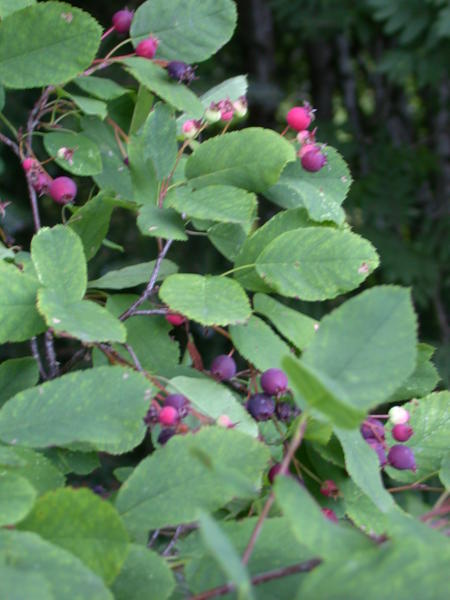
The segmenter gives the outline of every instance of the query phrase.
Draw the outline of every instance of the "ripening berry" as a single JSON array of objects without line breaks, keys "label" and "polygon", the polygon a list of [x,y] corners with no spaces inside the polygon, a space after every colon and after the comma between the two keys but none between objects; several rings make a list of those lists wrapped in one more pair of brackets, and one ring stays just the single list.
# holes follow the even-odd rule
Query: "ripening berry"
[{"label": "ripening berry", "polygon": [[301,131],[307,129],[311,123],[313,114],[311,110],[307,105],[302,107],[292,107],[287,114],[286,119],[289,126],[293,129],[297,131]]},{"label": "ripening berry", "polygon": [[304,169],[310,172],[316,172],[322,169],[322,167],[326,164],[327,160],[325,154],[322,153],[320,149],[316,146],[314,149],[310,150],[304,154],[301,158],[301,163]]},{"label": "ripening berry", "polygon": [[365,440],[371,448],[376,452],[379,460],[380,467],[384,467],[387,463],[387,459],[384,445],[378,441],[374,438],[369,438]]},{"label": "ripening berry", "polygon": [[413,472],[416,470],[416,466],[414,454],[412,450],[408,447],[403,445],[393,445],[389,451],[388,456],[388,461],[391,466],[397,469],[402,470],[412,470]]},{"label": "ripening berry", "polygon": [[276,463],[276,464],[272,466],[268,473],[268,478],[270,483],[273,484],[274,481],[276,477],[280,472],[281,468],[281,463]]},{"label": "ripening berry", "polygon": [[[297,155],[300,159],[306,154],[311,151],[315,151],[319,149],[319,145],[318,147],[315,143],[306,143],[298,150]],[[302,133],[306,133],[304,132],[299,132]]]},{"label": "ripening berry", "polygon": [[385,435],[384,426],[382,422],[377,419],[372,417],[368,417],[361,425],[360,430],[362,436],[365,440],[372,438],[380,441],[385,439]]},{"label": "ripening berry", "polygon": [[336,484],[333,480],[325,480],[322,484],[320,490],[320,491],[324,496],[336,498],[339,494],[339,490]]},{"label": "ripening berry", "polygon": [[169,77],[179,82],[179,83],[184,82],[190,83],[191,81],[195,79],[195,68],[182,61],[170,61],[166,67]]},{"label": "ripening berry", "polygon": [[234,110],[235,113],[238,118],[242,118],[247,115],[248,109],[248,105],[247,100],[245,96],[241,96],[237,101],[233,102],[233,106]]},{"label": "ripening berry", "polygon": [[169,394],[164,401],[164,407],[172,407],[176,409],[180,418],[184,418],[188,413],[188,407],[189,403],[187,398],[180,394]]},{"label": "ripening berry", "polygon": [[122,34],[128,34],[132,21],[134,12],[126,8],[121,10],[120,10],[115,13],[112,18],[112,22],[113,26],[117,33]]},{"label": "ripening berry", "polygon": [[181,325],[186,322],[186,318],[182,315],[178,313],[172,313],[174,314],[169,314],[165,315],[165,319],[172,325],[176,327]]},{"label": "ripening berry", "polygon": [[212,124],[212,123],[216,123],[221,120],[221,111],[217,103],[211,103],[211,105],[206,110],[204,114],[204,118],[206,122]]},{"label": "ripening berry", "polygon": [[393,427],[391,432],[392,436],[395,440],[400,442],[404,442],[410,439],[413,434],[413,428],[406,424],[398,424]]},{"label": "ripening berry", "polygon": [[233,422],[231,420],[228,415],[224,414],[218,417],[216,423],[218,426],[226,428],[233,428],[234,426]]},{"label": "ripening berry", "polygon": [[401,406],[395,406],[390,409],[388,413],[389,415],[389,419],[393,425],[405,424],[409,421],[410,417],[409,412]]},{"label": "ripening berry", "polygon": [[27,172],[29,171],[37,164],[35,159],[31,157],[26,157],[22,162],[22,167],[26,173]]},{"label": "ripening berry", "polygon": [[276,395],[285,391],[286,391],[288,384],[288,380],[286,374],[280,369],[272,368],[265,371],[261,376],[260,382],[263,389],[265,393],[272,395]]},{"label": "ripening berry", "polygon": [[36,172],[33,169],[30,173],[32,186],[36,191],[40,195],[48,193],[48,191],[52,183],[52,179],[46,172],[42,171]]},{"label": "ripening berry", "polygon": [[265,421],[271,418],[275,410],[275,403],[273,399],[269,396],[265,394],[253,394],[247,402],[246,407],[248,411],[253,417],[256,421]]},{"label": "ripening berry", "polygon": [[222,380],[228,380],[234,377],[237,371],[236,364],[234,360],[231,356],[225,355],[218,355],[213,361],[211,367],[211,372],[217,379]]},{"label": "ripening berry", "polygon": [[175,429],[171,428],[165,428],[167,429],[162,429],[157,439],[158,443],[161,445],[165,445],[171,437],[173,437],[176,433]]},{"label": "ripening berry", "polygon": [[159,40],[151,35],[150,37],[143,40],[138,44],[135,51],[137,56],[149,59],[151,59],[154,57],[159,44]]},{"label": "ripening berry", "polygon": [[55,178],[50,185],[49,190],[49,194],[53,200],[59,204],[66,204],[71,202],[75,199],[77,192],[77,187],[74,181],[70,178],[65,176],[60,176],[62,177]]},{"label": "ripening berry", "polygon": [[164,406],[161,410],[159,414],[159,421],[161,425],[166,426],[171,426],[175,425],[179,417],[178,412],[176,408],[172,406]]},{"label": "ripening berry", "polygon": [[191,119],[186,121],[185,121],[182,126],[182,130],[183,134],[186,139],[192,139],[196,137],[198,133],[199,129],[199,123],[196,121]]},{"label": "ripening berry", "polygon": [[339,521],[337,516],[333,510],[329,508],[322,508],[321,511],[326,518],[334,523],[338,523]]}]

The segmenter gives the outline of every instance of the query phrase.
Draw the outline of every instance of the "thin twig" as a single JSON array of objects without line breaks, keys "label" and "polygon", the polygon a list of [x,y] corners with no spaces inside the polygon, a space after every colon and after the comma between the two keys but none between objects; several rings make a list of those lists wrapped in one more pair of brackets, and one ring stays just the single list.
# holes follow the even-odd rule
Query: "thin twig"
[{"label": "thin twig", "polygon": [[58,363],[54,347],[54,341],[52,332],[48,330],[45,334],[45,342],[46,354],[48,362],[49,370],[49,378],[52,379],[59,375],[59,363]]},{"label": "thin twig", "polygon": [[27,174],[27,182],[33,218],[35,231],[37,232],[41,228],[41,224],[38,204],[37,195],[30,178]]},{"label": "thin twig", "polygon": [[17,144],[12,140],[5,135],[1,133],[0,134],[0,141],[6,145],[6,146],[10,147],[17,156],[20,157],[20,153],[18,144]]},{"label": "thin twig", "polygon": [[172,549],[178,540],[180,536],[184,529],[182,525],[179,525],[176,529],[175,533],[170,542],[162,553],[162,556],[169,556]]},{"label": "thin twig", "polygon": [[162,309],[137,310],[133,311],[133,315],[131,316],[137,316],[142,315],[140,316],[161,315],[165,315],[169,312],[167,308],[160,308]]},{"label": "thin twig", "polygon": [[160,529],[158,529],[154,531],[149,540],[147,544],[147,548],[151,548],[158,537],[160,532]]},{"label": "thin twig", "polygon": [[36,337],[32,337],[34,338],[31,338],[30,343],[32,355],[36,362],[42,379],[45,380],[48,378],[46,373],[43,367],[42,361],[40,356]]},{"label": "thin twig", "polygon": [[134,350],[130,344],[125,343],[124,346],[130,355],[136,368],[138,371],[143,372],[144,370]]},{"label": "thin twig", "polygon": [[91,348],[85,348],[83,347],[74,354],[64,365],[60,370],[60,374],[63,374],[71,370],[72,367],[78,362],[84,359],[89,352]]}]

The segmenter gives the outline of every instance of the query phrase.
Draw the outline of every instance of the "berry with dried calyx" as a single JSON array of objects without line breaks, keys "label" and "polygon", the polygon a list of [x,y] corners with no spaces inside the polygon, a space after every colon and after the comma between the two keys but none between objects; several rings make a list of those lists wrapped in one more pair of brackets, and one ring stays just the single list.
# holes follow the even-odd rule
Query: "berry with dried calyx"
[{"label": "berry with dried calyx", "polygon": [[337,498],[339,495],[339,490],[336,484],[333,480],[325,480],[322,484],[320,490],[320,491],[324,496],[328,497]]},{"label": "berry with dried calyx", "polygon": [[232,103],[233,105],[235,115],[239,118],[242,118],[247,115],[248,111],[248,104],[247,100],[245,96],[241,96],[238,100]]},{"label": "berry with dried calyx", "polygon": [[183,135],[186,139],[192,139],[196,137],[199,131],[201,126],[201,122],[191,119],[189,119],[183,123],[182,127],[182,131]]},{"label": "berry with dried calyx", "polygon": [[306,130],[309,126],[313,119],[314,115],[310,105],[306,104],[303,106],[298,106],[294,107],[288,111],[286,118],[288,124],[293,130],[299,131]]},{"label": "berry with dried calyx", "polygon": [[33,168],[37,166],[37,162],[34,158],[30,157],[26,157],[22,162],[22,167],[26,173],[27,172],[28,172]]},{"label": "berry with dried calyx", "polygon": [[211,124],[216,123],[221,120],[221,110],[219,106],[219,103],[212,102],[204,114],[204,118],[206,122]]},{"label": "berry with dried calyx", "polygon": [[272,395],[276,395],[285,391],[286,391],[288,384],[288,380],[286,374],[281,369],[275,368],[271,368],[262,373],[261,378],[261,386],[266,393]]},{"label": "berry with dried calyx", "polygon": [[396,424],[392,429],[391,433],[393,438],[397,441],[402,442],[406,442],[413,435],[413,431],[412,427],[406,424]]},{"label": "berry with dried calyx", "polygon": [[288,422],[294,417],[294,412],[292,406],[287,402],[277,402],[275,410],[278,419],[283,422]]},{"label": "berry with dried calyx", "polygon": [[304,169],[309,172],[317,172],[323,168],[327,161],[325,154],[324,155],[319,147],[315,146],[315,147],[302,155],[301,159],[301,163]]},{"label": "berry with dried calyx", "polygon": [[252,415],[255,420],[260,421],[265,421],[271,418],[274,413],[275,409],[275,402],[272,397],[266,394],[253,394],[248,400],[246,406],[248,412]]},{"label": "berry with dried calyx", "polygon": [[151,35],[150,37],[143,40],[138,44],[135,51],[137,56],[149,59],[152,59],[155,55],[159,44],[159,40]]},{"label": "berry with dried calyx", "polygon": [[66,204],[71,202],[75,199],[77,192],[77,187],[74,181],[70,178],[65,176],[60,177],[56,178],[51,182],[48,192],[50,196],[56,203],[61,204]]},{"label": "berry with dried calyx", "polygon": [[125,8],[118,11],[113,15],[112,19],[112,23],[114,28],[117,33],[122,34],[128,34],[133,18],[134,14],[130,9]]},{"label": "berry with dried calyx", "polygon": [[218,355],[213,361],[210,369],[213,376],[217,378],[218,380],[223,381],[229,380],[235,376],[237,370],[235,361],[231,356],[227,355]]},{"label": "berry with dried calyx", "polygon": [[387,463],[387,459],[384,445],[374,438],[370,438],[366,439],[366,441],[371,448],[376,452],[379,460],[380,467],[384,467]]},{"label": "berry with dried calyx", "polygon": [[44,171],[38,171],[33,169],[29,173],[31,183],[36,192],[40,195],[47,194],[49,190],[52,183],[52,178]]},{"label": "berry with dried calyx", "polygon": [[412,450],[408,447],[403,445],[398,444],[391,447],[388,454],[388,461],[391,466],[397,469],[402,470],[409,470],[416,471],[416,464],[414,454]]},{"label": "berry with dried calyx", "polygon": [[224,414],[218,417],[216,421],[216,424],[221,427],[228,428],[233,428],[235,425],[231,420],[228,415]]},{"label": "berry with dried calyx", "polygon": [[182,61],[170,61],[167,65],[166,69],[169,77],[179,82],[180,83],[184,82],[189,83],[195,79],[195,68]]},{"label": "berry with dried calyx", "polygon": [[158,436],[157,440],[160,445],[164,445],[168,442],[170,438],[174,436],[176,433],[175,429],[171,428],[164,428],[166,429],[162,429]]}]

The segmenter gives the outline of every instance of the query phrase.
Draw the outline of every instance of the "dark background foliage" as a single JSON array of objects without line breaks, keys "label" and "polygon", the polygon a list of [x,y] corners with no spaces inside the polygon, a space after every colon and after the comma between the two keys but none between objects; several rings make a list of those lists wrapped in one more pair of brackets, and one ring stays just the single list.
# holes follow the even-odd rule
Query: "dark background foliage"
[{"label": "dark background foliage", "polygon": [[[450,376],[450,333],[446,308],[449,304],[450,288],[449,200],[450,194],[450,84],[447,71],[450,55],[450,3],[445,0],[237,0],[239,17],[237,33],[232,40],[216,57],[198,66],[199,79],[193,83],[196,90],[203,90],[233,75],[248,73],[250,110],[248,124],[274,128],[279,131],[284,127],[284,116],[289,107],[307,99],[317,110],[318,140],[337,147],[350,165],[355,180],[345,206],[352,227],[375,244],[381,256],[381,266],[368,283],[396,283],[411,287],[419,316],[420,338],[438,347],[435,360],[447,386]],[[1,230],[8,240],[27,246],[32,230],[24,177],[16,159],[5,147],[0,147],[0,199],[12,202],[0,224]],[[104,247],[91,266],[97,276],[107,264],[108,269],[148,259],[156,253],[151,240],[137,236],[132,220],[124,212],[116,211],[108,238],[123,247],[124,252]],[[187,255],[181,244],[176,259],[188,272],[220,272],[227,264],[200,238],[195,238]],[[24,122],[36,95],[29,91],[10,93],[5,113],[16,126]],[[98,0],[94,2],[78,0],[70,3],[90,11],[106,29],[113,13],[124,4],[119,0]],[[59,219],[58,208],[47,199],[42,199],[43,222],[49,224]],[[117,106],[117,118],[126,122],[128,107],[121,100]],[[263,221],[273,214],[274,208],[266,203],[259,216]],[[309,303],[301,308],[312,315],[323,309]],[[89,193],[89,180],[83,180],[81,198]],[[206,331],[198,330],[199,343],[208,338]],[[136,8],[141,2],[127,2],[130,8]]]}]

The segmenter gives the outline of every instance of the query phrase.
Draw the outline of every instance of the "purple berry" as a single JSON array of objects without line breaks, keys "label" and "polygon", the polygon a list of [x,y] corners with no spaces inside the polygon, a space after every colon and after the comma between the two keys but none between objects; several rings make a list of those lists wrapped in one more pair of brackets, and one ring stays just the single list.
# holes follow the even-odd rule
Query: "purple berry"
[{"label": "purple berry", "polygon": [[294,412],[291,405],[286,402],[278,402],[275,409],[276,415],[279,420],[283,422],[288,422],[292,419]]},{"label": "purple berry", "polygon": [[188,401],[186,397],[180,394],[170,394],[165,398],[164,403],[164,407],[170,406],[176,409],[180,418],[184,418],[188,413]]},{"label": "purple berry", "polygon": [[195,79],[195,68],[182,61],[170,61],[167,66],[167,70],[169,77],[180,82],[185,82],[189,83]]},{"label": "purple berry", "polygon": [[384,440],[385,437],[384,426],[382,422],[372,417],[368,417],[363,423],[360,428],[361,433],[363,438],[367,440],[368,439]]},{"label": "purple berry", "polygon": [[268,478],[270,483],[273,484],[274,480],[279,473],[281,469],[281,463],[276,463],[276,464],[272,466],[268,473]]},{"label": "purple berry", "polygon": [[72,202],[76,196],[77,192],[77,187],[74,181],[70,178],[65,176],[61,176],[53,180],[49,188],[49,194],[53,200],[59,204],[66,204]]},{"label": "purple berry", "polygon": [[112,22],[113,26],[117,33],[122,34],[128,34],[134,14],[134,12],[126,8],[121,10],[120,10],[115,13],[112,18]]},{"label": "purple berry", "polygon": [[211,372],[217,379],[222,380],[228,380],[234,377],[236,373],[236,364],[234,360],[231,356],[225,355],[218,355],[213,361],[211,367]]},{"label": "purple berry", "polygon": [[247,402],[246,407],[248,411],[253,417],[256,421],[265,421],[270,419],[273,414],[275,410],[275,403],[273,399],[269,396],[265,394],[253,394]]},{"label": "purple berry", "polygon": [[288,385],[288,380],[286,374],[280,369],[272,368],[265,371],[261,376],[261,385],[264,391],[268,394],[272,395],[276,395],[286,390]]},{"label": "purple berry", "polygon": [[416,467],[415,458],[413,452],[409,447],[402,445],[393,445],[389,451],[388,456],[388,461],[391,466],[397,469],[402,470],[409,470],[416,471]]},{"label": "purple berry", "polygon": [[162,429],[157,439],[157,440],[160,445],[164,445],[168,442],[170,438],[174,436],[176,433],[175,429],[169,428],[164,428],[166,429]]},{"label": "purple berry", "polygon": [[309,151],[304,154],[301,159],[301,163],[304,169],[310,172],[316,172],[322,169],[322,167],[327,163],[326,157],[318,147],[314,149]]},{"label": "purple berry", "polygon": [[406,424],[396,424],[392,429],[392,436],[396,441],[403,442],[408,441],[413,434],[413,430],[412,427]]},{"label": "purple berry", "polygon": [[381,467],[384,467],[387,463],[387,461],[385,449],[383,444],[378,441],[374,438],[370,438],[366,439],[366,441],[373,449],[377,454],[379,461]]}]

